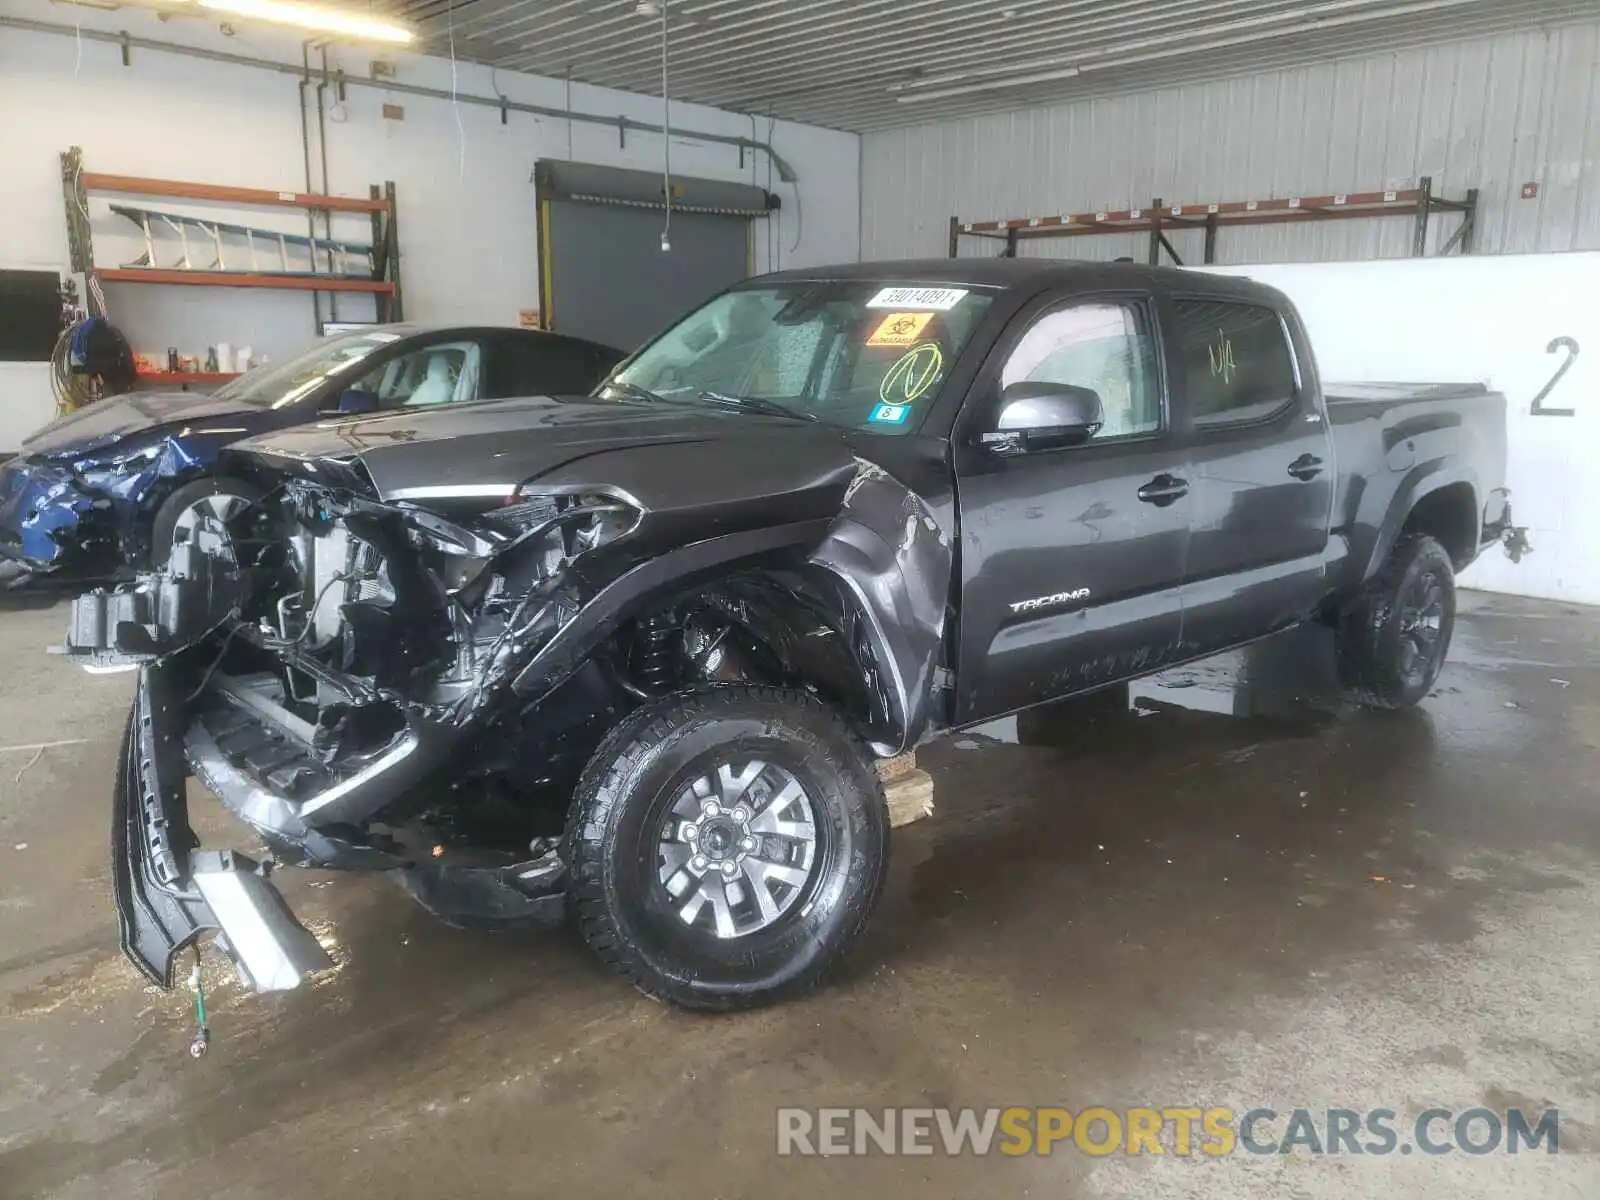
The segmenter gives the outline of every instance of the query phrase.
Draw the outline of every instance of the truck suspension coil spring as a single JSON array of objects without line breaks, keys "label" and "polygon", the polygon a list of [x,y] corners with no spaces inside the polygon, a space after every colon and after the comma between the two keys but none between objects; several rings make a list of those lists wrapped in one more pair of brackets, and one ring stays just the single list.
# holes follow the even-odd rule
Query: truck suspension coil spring
[{"label": "truck suspension coil spring", "polygon": [[652,692],[660,693],[669,690],[673,682],[674,668],[671,639],[676,629],[675,623],[664,613],[639,620],[633,664],[637,679]]}]

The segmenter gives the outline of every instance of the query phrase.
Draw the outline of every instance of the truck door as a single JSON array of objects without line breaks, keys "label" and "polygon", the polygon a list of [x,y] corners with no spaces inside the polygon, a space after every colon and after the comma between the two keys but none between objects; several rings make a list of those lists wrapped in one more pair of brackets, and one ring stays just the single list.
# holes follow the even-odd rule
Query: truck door
[{"label": "truck door", "polygon": [[1184,593],[1183,657],[1194,657],[1245,641],[1303,619],[1323,598],[1335,472],[1328,423],[1310,358],[1302,365],[1285,318],[1275,308],[1186,291],[1169,298],[1166,323],[1180,409],[1187,419],[1193,482],[1190,498],[1193,520]]},{"label": "truck door", "polygon": [[[956,424],[953,445],[960,512],[962,602],[958,640],[956,721],[977,721],[1155,668],[1174,655],[1180,629],[1182,576],[1190,514],[1187,460],[1171,419],[1152,297],[1121,292],[1101,295],[1046,296],[1018,315],[979,373]],[[1087,439],[1068,444],[1007,444],[998,429],[1004,388],[1022,382],[1066,384],[1094,390],[1100,401],[1103,424]]]}]

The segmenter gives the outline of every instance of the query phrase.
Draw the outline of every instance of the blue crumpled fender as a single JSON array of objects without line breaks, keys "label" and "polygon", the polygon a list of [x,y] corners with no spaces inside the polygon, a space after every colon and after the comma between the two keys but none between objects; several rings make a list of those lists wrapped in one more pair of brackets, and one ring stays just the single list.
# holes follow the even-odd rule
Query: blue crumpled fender
[{"label": "blue crumpled fender", "polygon": [[70,462],[70,473],[40,492],[31,520],[20,523],[24,554],[33,561],[56,563],[66,550],[94,553],[97,541],[113,539],[121,561],[131,566],[147,547],[150,521],[162,498],[179,485],[206,472],[214,463],[220,451],[234,437],[222,435],[190,434],[181,429],[130,452],[93,453]]}]

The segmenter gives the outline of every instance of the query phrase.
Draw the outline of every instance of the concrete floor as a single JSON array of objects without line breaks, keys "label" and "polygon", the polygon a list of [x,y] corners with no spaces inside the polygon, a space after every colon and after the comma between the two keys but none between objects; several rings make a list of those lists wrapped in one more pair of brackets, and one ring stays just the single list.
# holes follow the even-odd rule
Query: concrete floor
[{"label": "concrete floor", "polygon": [[[204,1062],[189,1061],[187,1002],[143,986],[117,955],[106,860],[108,791],[130,680],[87,676],[40,652],[62,634],[63,608],[7,607],[0,628],[0,1197],[246,1198],[694,1195],[699,1197],[934,1196],[1590,1197],[1600,1193],[1600,988],[1600,625],[1591,611],[1473,596],[1438,693],[1411,714],[1328,713],[1319,706],[1326,645],[1303,635],[1144,687],[1162,711],[1081,730],[1045,747],[961,734],[922,752],[939,785],[936,818],[897,834],[892,879],[878,921],[846,970],[810,999],[750,1015],[699,1018],[649,1003],[614,980],[569,936],[464,934],[436,924],[381,878],[287,875],[290,900],[343,964],[312,988],[265,1000],[246,995],[212,962],[214,1049]],[[1560,1107],[1562,1154],[1482,1157],[1110,1157],[777,1159],[774,1108],[854,1105],[1266,1106],[1276,1108]],[[207,842],[242,838],[208,806]],[[7,748],[67,739],[40,752]]]}]

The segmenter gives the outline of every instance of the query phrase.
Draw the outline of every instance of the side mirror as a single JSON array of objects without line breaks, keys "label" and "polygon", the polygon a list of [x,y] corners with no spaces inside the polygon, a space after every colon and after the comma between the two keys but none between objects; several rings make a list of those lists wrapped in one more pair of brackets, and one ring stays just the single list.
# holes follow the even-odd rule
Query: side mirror
[{"label": "side mirror", "polygon": [[350,388],[341,393],[334,411],[341,414],[361,414],[377,410],[380,405],[379,397],[373,392],[359,388]]},{"label": "side mirror", "polygon": [[999,413],[993,430],[982,435],[981,443],[998,454],[1011,455],[1033,451],[1079,445],[1089,440],[1103,425],[1103,412],[1100,398],[1094,390],[1074,385],[1049,382],[1023,381],[1006,386],[1002,394]]}]

